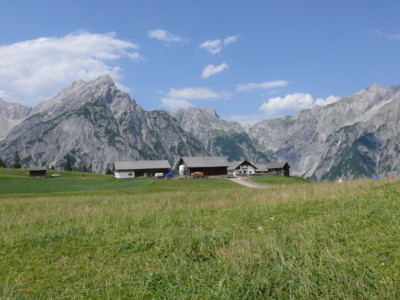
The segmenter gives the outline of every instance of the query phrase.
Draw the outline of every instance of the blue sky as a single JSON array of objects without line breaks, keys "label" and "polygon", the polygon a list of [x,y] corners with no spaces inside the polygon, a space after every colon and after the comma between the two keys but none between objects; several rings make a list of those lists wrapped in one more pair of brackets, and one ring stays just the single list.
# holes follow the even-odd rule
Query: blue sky
[{"label": "blue sky", "polygon": [[181,107],[196,106],[213,108],[225,119],[246,122],[292,114],[315,105],[324,105],[375,83],[383,87],[400,83],[400,17],[400,0],[334,0],[295,0],[201,1],[149,0],[143,1],[99,0],[21,1],[1,1],[0,36],[0,99],[30,105],[34,105],[53,96],[58,91],[78,79],[91,80],[106,72],[145,109],[176,109]]}]

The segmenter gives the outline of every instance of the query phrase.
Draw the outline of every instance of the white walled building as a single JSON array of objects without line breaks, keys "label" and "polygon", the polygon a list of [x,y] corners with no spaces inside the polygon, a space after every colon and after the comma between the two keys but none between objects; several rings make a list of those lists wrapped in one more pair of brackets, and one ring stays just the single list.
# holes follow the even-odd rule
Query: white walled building
[{"label": "white walled building", "polygon": [[236,176],[245,175],[251,175],[256,173],[256,171],[257,167],[251,163],[246,160],[242,160],[244,161],[238,161],[232,162],[228,168],[228,174]]},{"label": "white walled building", "polygon": [[114,170],[115,178],[121,179],[122,178],[149,177],[154,177],[156,173],[162,173],[167,174],[171,166],[167,160],[142,160],[140,161],[119,161],[115,162],[113,168]]}]

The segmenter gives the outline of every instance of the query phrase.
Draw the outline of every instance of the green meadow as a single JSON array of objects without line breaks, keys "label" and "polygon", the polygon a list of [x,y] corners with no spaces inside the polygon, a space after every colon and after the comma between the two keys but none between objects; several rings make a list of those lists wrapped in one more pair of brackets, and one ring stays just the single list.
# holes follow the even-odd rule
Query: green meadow
[{"label": "green meadow", "polygon": [[400,181],[363,180],[344,183],[314,183],[295,178],[257,177],[251,179],[267,186],[264,190],[243,187],[225,179],[150,180],[144,178],[117,180],[111,176],[69,172],[62,173],[60,178],[28,179],[25,170],[0,169],[0,299],[42,299],[84,298],[107,299],[370,299],[400,299]]}]

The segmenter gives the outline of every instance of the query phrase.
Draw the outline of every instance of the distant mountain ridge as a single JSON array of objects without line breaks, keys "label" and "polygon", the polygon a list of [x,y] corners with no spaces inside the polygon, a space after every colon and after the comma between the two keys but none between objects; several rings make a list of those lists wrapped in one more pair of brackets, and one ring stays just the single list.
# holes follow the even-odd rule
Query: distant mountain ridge
[{"label": "distant mountain ridge", "polygon": [[317,180],[332,180],[342,176],[350,178],[370,175],[374,173],[400,175],[400,137],[398,128],[400,113],[400,85],[382,88],[374,84],[356,94],[347,96],[337,102],[324,107],[316,106],[309,110],[304,110],[293,116],[261,121],[251,126],[242,126],[238,123],[222,120],[214,110],[196,107],[170,112],[160,110],[146,111],[125,93],[118,89],[110,77],[102,76],[88,83],[82,80],[76,81],[51,99],[31,108],[17,104],[0,101],[0,157],[9,162],[17,150],[24,166],[43,165],[62,168],[68,155],[72,160],[75,169],[87,169],[103,173],[114,161],[134,159],[168,159],[172,164],[179,156],[224,155],[231,161],[247,159],[255,163],[265,163],[278,160],[288,161],[292,168],[291,173]]}]

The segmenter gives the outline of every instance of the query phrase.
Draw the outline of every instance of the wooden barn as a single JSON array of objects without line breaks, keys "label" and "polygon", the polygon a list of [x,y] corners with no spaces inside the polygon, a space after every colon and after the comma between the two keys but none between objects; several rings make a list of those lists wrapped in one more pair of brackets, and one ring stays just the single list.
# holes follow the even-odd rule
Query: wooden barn
[{"label": "wooden barn", "polygon": [[118,161],[114,163],[113,168],[114,173],[116,178],[124,178],[145,177],[154,177],[156,173],[162,173],[167,174],[171,166],[167,160],[142,160],[138,161]]},{"label": "wooden barn", "polygon": [[246,160],[241,160],[243,161],[236,161],[232,162],[228,168],[228,174],[231,174],[235,176],[239,175],[251,175],[256,173],[256,171],[257,167],[253,164]]},{"label": "wooden barn", "polygon": [[274,163],[262,164],[258,164],[257,167],[256,173],[259,174],[268,174],[285,176],[289,177],[290,175],[290,165],[286,162],[272,162]]},{"label": "wooden barn", "polygon": [[29,173],[29,177],[34,178],[44,178],[46,177],[46,173],[47,169],[46,167],[31,167],[28,169]]},{"label": "wooden barn", "polygon": [[179,170],[180,175],[189,175],[196,172],[200,172],[207,176],[214,176],[227,175],[227,169],[230,164],[225,157],[215,156],[211,156],[207,157],[181,157],[178,161],[176,165]]}]

